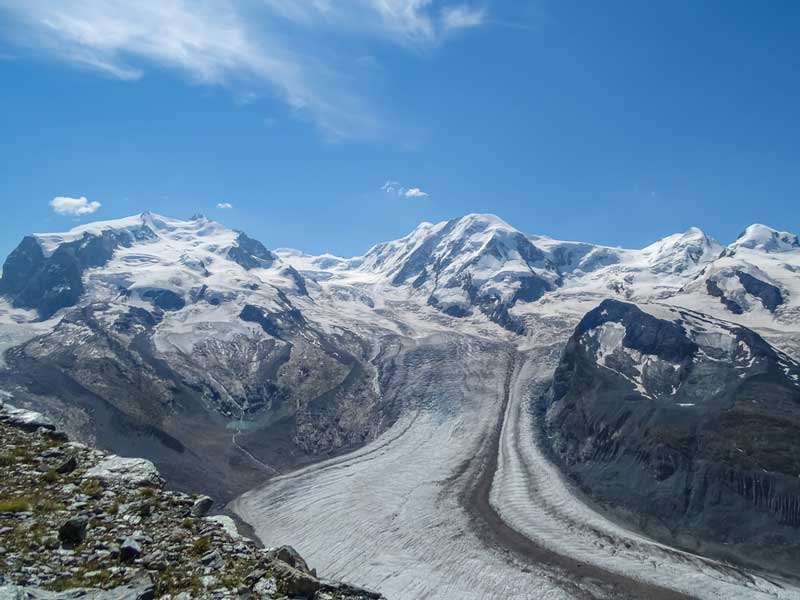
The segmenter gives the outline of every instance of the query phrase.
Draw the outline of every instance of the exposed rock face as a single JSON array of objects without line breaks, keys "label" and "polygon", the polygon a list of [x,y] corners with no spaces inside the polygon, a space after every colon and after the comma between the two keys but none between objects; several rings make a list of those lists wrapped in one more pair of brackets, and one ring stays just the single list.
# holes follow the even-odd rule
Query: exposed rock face
[{"label": "exposed rock face", "polygon": [[53,431],[55,430],[55,425],[50,419],[38,412],[19,409],[0,401],[0,422],[5,422],[12,426],[30,431],[35,431],[41,428]]},{"label": "exposed rock face", "polygon": [[0,292],[16,306],[38,309],[43,319],[59,312],[48,328],[9,351],[4,358],[9,369],[0,370],[0,384],[27,404],[54,416],[75,437],[123,455],[141,456],[153,461],[173,484],[188,489],[199,487],[223,502],[281,470],[356,446],[380,433],[392,417],[381,415],[371,384],[370,344],[348,330],[326,331],[309,322],[294,302],[309,294],[304,277],[255,240],[199,216],[187,222],[145,213],[127,219],[87,225],[66,233],[28,236],[8,259],[0,284]]},{"label": "exposed rock face", "polygon": [[709,294],[711,296],[719,299],[722,304],[734,315],[740,315],[744,313],[744,310],[741,305],[734,300],[728,297],[720,286],[718,282],[713,279],[708,279],[706,282],[706,287]]},{"label": "exposed rock face", "polygon": [[693,313],[659,306],[641,308],[609,299],[583,317],[567,345],[554,380],[546,422],[553,450],[565,469],[597,500],[626,516],[650,533],[698,550],[792,572],[800,553],[800,365],[777,351],[750,330]]},{"label": "exposed rock face", "polygon": [[739,271],[737,274],[739,280],[746,291],[750,294],[760,299],[765,308],[773,312],[784,302],[782,294],[779,288],[763,281],[753,276],[748,273]]},{"label": "exposed rock face", "polygon": [[[193,508],[205,499],[163,489],[161,477],[141,478],[142,463],[108,455],[80,444],[65,442],[62,436],[44,428],[33,432],[0,421],[0,600],[64,600],[81,598],[91,600],[172,600],[256,598],[263,600],[288,596],[320,600],[364,600],[381,596],[341,583],[321,582],[296,552],[286,546],[273,552],[257,548],[254,543],[215,520],[194,513]],[[58,473],[54,466],[67,457],[75,459],[77,467],[68,473]],[[127,465],[136,474],[123,477],[123,465]],[[12,408],[3,404],[0,415],[6,415]]]},{"label": "exposed rock face", "polygon": [[[298,311],[271,313],[252,307],[253,317],[265,334],[198,340],[190,353],[159,354],[152,341],[159,318],[141,308],[123,315],[123,321],[107,321],[103,307],[90,307],[69,313],[53,331],[5,354],[10,369],[0,372],[0,382],[29,404],[54,413],[73,434],[121,454],[144,456],[157,464],[173,483],[186,489],[198,488],[225,501],[281,469],[313,460],[314,456],[351,448],[380,433],[386,422],[379,412],[391,415],[392,406],[377,406],[366,363],[368,346],[354,336],[331,337],[311,330]],[[82,344],[70,343],[79,336]]]},{"label": "exposed rock face", "polygon": [[249,237],[245,234],[240,232],[236,239],[237,245],[231,248],[228,252],[228,257],[235,262],[246,269],[262,268],[272,266],[276,259],[275,255],[271,252],[260,242]]},{"label": "exposed rock face", "polygon": [[246,304],[239,315],[239,317],[242,321],[256,323],[268,334],[277,339],[283,340],[288,333],[296,333],[306,324],[301,312],[297,309],[293,309],[277,312],[270,312],[262,308],[252,305]]},{"label": "exposed rock face", "polygon": [[184,308],[186,304],[183,298],[176,293],[170,290],[164,290],[159,289],[155,290],[148,290],[142,294],[143,298],[151,301],[153,306],[164,311],[176,311]]},{"label": "exposed rock face", "polygon": [[26,237],[7,259],[0,280],[0,294],[11,296],[15,306],[36,309],[42,319],[46,319],[62,308],[75,305],[85,290],[82,278],[83,273],[86,269],[105,265],[119,246],[130,247],[135,241],[152,238],[154,234],[145,224],[134,230],[107,230],[97,235],[84,234],[81,238],[59,245],[52,254],[47,256],[38,240],[32,236]]}]

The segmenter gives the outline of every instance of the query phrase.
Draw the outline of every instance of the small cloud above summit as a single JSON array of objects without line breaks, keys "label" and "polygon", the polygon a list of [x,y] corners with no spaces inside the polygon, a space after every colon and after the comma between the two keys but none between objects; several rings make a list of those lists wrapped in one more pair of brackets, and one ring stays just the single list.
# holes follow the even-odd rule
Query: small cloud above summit
[{"label": "small cloud above summit", "polygon": [[392,181],[387,181],[380,189],[388,194],[395,195],[402,198],[421,198],[428,197],[429,194],[418,187],[407,188],[398,182]]},{"label": "small cloud above summit", "polygon": [[86,197],[75,198],[65,197],[55,197],[49,204],[57,214],[69,216],[81,216],[94,213],[102,206],[100,202],[94,201],[88,201]]},{"label": "small cloud above summit", "polygon": [[215,206],[219,209],[233,209],[233,205],[231,203],[227,202],[221,202]]},{"label": "small cloud above summit", "polygon": [[412,198],[418,198],[427,197],[428,193],[423,191],[419,188],[410,188],[404,192],[405,197]]}]

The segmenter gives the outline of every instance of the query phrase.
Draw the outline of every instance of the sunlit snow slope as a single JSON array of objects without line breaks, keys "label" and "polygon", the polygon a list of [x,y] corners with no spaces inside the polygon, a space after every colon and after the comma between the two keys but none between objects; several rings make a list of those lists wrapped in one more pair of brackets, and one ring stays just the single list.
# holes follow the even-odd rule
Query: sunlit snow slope
[{"label": "sunlit snow slope", "polygon": [[[183,221],[145,213],[125,219],[82,226],[67,233],[29,235],[6,262],[0,285],[0,386],[19,402],[54,414],[80,433],[119,452],[150,455],[185,485],[199,481],[224,499],[252,487],[231,504],[267,544],[290,542],[324,575],[375,588],[392,599],[451,598],[767,599],[800,598],[796,583],[698,556],[656,542],[613,520],[569,483],[551,458],[542,405],[569,340],[582,318],[607,298],[627,302],[659,316],[683,308],[701,316],[693,324],[733,322],[752,329],[789,357],[800,358],[800,244],[794,235],[754,224],[727,247],[694,227],[637,251],[525,234],[493,215],[473,215],[437,224],[424,223],[403,239],[376,245],[361,257],[310,256],[295,250],[275,250],[200,216]],[[669,396],[667,365],[622,344],[625,333],[613,322],[588,335],[599,367],[614,370],[641,398]],[[715,354],[707,362],[745,360],[744,350]]]}]

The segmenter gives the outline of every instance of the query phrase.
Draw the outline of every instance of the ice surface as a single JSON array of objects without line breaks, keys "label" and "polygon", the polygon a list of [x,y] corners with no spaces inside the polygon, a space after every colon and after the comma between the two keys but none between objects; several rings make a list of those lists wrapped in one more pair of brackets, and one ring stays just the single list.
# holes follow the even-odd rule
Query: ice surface
[{"label": "ice surface", "polygon": [[[374,443],[343,458],[331,460],[273,480],[265,487],[246,493],[233,504],[237,513],[253,525],[265,544],[291,543],[323,575],[379,589],[390,598],[456,598],[474,600],[489,598],[554,599],[571,598],[543,569],[525,572],[501,553],[487,549],[472,529],[453,482],[467,458],[475,455],[500,414],[507,363],[502,355],[489,355],[492,346],[457,339],[422,343],[422,349],[408,349],[411,371],[405,389],[413,407],[396,425]],[[432,350],[440,343],[439,351],[462,357],[456,362],[441,363],[433,359],[441,354]]]},{"label": "ice surface", "polygon": [[512,555],[497,552],[476,533],[463,502],[466,484],[462,477],[471,457],[480,456],[484,442],[499,419],[503,423],[498,464],[491,492],[491,504],[514,529],[555,552],[646,582],[704,599],[746,598],[755,600],[800,598],[799,592],[703,558],[668,548],[611,522],[584,503],[540,451],[530,403],[533,391],[551,377],[560,352],[553,346],[529,350],[514,372],[507,411],[502,415],[503,380],[508,368],[482,343],[470,342],[466,349],[454,334],[449,340],[432,342],[461,346],[459,365],[417,357],[403,389],[421,402],[381,438],[357,452],[277,478],[237,499],[232,505],[237,514],[253,525],[265,544],[291,543],[325,575],[376,588],[391,598],[535,599],[581,598],[583,593],[565,585],[565,575],[543,567],[526,565]]}]

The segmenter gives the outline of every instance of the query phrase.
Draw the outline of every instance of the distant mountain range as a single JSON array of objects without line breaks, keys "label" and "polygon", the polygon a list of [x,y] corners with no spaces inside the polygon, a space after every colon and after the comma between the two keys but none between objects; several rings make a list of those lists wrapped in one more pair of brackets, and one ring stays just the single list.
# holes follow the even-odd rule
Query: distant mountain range
[{"label": "distant mountain range", "polygon": [[[26,236],[5,262],[0,280],[0,389],[17,403],[47,413],[72,434],[113,451],[153,459],[174,486],[204,490],[227,501],[277,475],[367,446],[393,432],[412,414],[440,411],[443,419],[463,418],[469,408],[467,387],[451,402],[434,393],[438,365],[483,360],[473,346],[509,359],[507,387],[532,373],[518,367],[538,357],[537,389],[518,399],[533,428],[543,433],[541,448],[601,509],[666,542],[743,564],[799,576],[800,536],[800,250],[798,236],[754,224],[726,247],[695,227],[636,251],[522,233],[496,216],[474,214],[437,224],[423,223],[402,239],[378,244],[359,257],[313,256],[291,249],[274,249],[200,215],[181,221],[146,212],[124,219],[82,225],[68,232]],[[505,413],[493,413],[466,437],[506,422]]]}]

